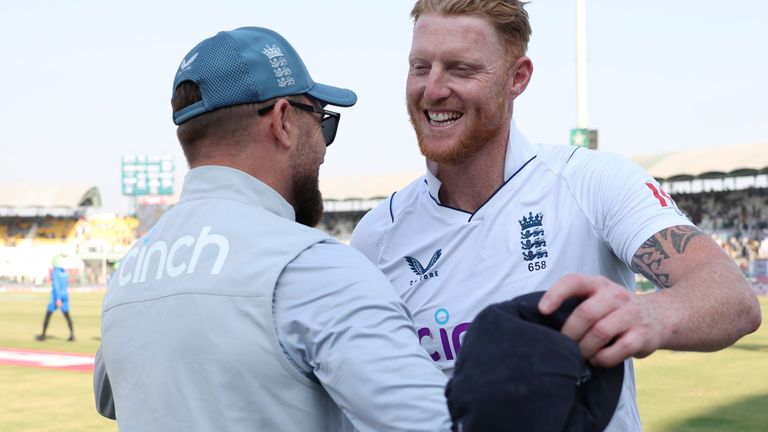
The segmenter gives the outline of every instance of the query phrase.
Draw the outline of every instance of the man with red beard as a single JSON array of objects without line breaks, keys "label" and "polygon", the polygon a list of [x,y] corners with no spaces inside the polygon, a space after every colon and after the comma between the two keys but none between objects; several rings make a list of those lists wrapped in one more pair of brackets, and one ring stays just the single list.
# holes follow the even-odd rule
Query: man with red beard
[{"label": "man with red beard", "polygon": [[[513,103],[529,84],[533,64],[525,54],[531,31],[523,2],[512,0],[418,0],[412,11],[414,27],[406,90],[408,111],[427,165],[426,173],[361,219],[351,242],[384,271],[412,312],[422,346],[450,377],[463,336],[476,314],[486,306],[535,291],[548,290],[539,303],[541,313],[552,314],[567,297],[586,298],[565,323],[562,332],[577,341],[584,357],[594,365],[606,367],[624,363],[625,373],[621,399],[609,425],[608,431],[639,431],[641,427],[636,402],[632,357],[644,357],[659,349],[711,351],[726,347],[759,327],[761,320],[758,300],[734,263],[715,243],[695,227],[649,174],[623,157],[570,146],[535,145],[528,142],[513,122]],[[641,273],[663,290],[649,295],[635,295],[635,273]],[[515,338],[510,334],[497,334],[497,338]]]},{"label": "man with red beard", "polygon": [[105,295],[102,316],[102,344],[95,361],[94,386],[97,409],[103,415],[117,420],[121,432],[214,431],[441,431],[450,428],[442,374],[418,344],[412,319],[384,276],[361,254],[314,228],[323,212],[317,177],[327,148],[334,140],[341,114],[323,109],[327,105],[347,107],[357,103],[354,91],[314,83],[297,52],[282,36],[266,28],[246,27],[220,33],[199,43],[184,58],[174,78],[172,104],[178,138],[191,169],[185,179],[180,199],[126,254]]}]

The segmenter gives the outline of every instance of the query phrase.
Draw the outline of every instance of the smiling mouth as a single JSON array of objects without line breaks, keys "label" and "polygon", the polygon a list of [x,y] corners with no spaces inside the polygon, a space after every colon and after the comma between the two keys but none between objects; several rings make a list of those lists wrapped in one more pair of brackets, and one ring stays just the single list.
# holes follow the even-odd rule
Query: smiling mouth
[{"label": "smiling mouth", "polygon": [[459,112],[437,112],[426,110],[425,114],[431,126],[448,126],[454,123],[464,115]]}]

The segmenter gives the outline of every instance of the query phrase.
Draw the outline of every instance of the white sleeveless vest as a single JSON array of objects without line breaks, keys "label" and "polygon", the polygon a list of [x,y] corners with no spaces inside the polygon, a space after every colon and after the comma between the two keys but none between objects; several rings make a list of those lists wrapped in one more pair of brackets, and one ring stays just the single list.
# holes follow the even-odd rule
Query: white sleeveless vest
[{"label": "white sleeveless vest", "polygon": [[314,243],[331,239],[325,233],[293,223],[291,207],[274,191],[245,173],[221,167],[204,167],[189,171],[180,203],[163,216],[153,229],[132,247],[113,276],[104,301],[102,323],[102,353],[112,387],[118,424],[121,432],[142,431],[314,431],[337,430],[343,416],[322,387],[291,366],[279,344],[273,324],[273,292],[281,272],[289,262]]}]

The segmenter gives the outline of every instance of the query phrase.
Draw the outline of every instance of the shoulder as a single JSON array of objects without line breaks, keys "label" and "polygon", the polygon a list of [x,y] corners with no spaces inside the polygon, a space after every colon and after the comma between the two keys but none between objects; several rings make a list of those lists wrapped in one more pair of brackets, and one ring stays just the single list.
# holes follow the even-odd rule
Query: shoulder
[{"label": "shoulder", "polygon": [[[229,202],[227,206],[221,205],[221,220],[228,224],[232,237],[236,236],[240,233],[256,234],[262,236],[267,235],[271,238],[279,237],[301,239],[301,241],[320,242],[334,239],[329,234],[317,228],[305,226],[288,217],[280,215],[266,209],[262,206]],[[250,241],[247,237],[242,240]]]},{"label": "shoulder", "polygon": [[389,200],[389,210],[392,221],[396,221],[400,215],[409,209],[413,208],[413,204],[418,200],[428,196],[428,191],[425,174],[414,180],[401,190],[391,195]]},{"label": "shoulder", "polygon": [[651,181],[652,177],[639,164],[624,156],[614,153],[604,151],[592,150],[580,147],[561,145],[541,145],[537,156],[540,164],[545,166],[549,171],[571,187],[576,189],[592,185],[613,186],[621,188],[623,184],[630,182]]},{"label": "shoulder", "polygon": [[331,242],[339,242],[329,234],[317,228],[305,226],[294,221],[282,218],[278,218],[286,223],[286,228],[293,230],[300,234],[300,235],[314,240],[318,242],[322,242],[326,241]]},{"label": "shoulder", "polygon": [[587,172],[596,173],[608,173],[615,175],[641,173],[645,174],[645,170],[635,162],[625,156],[610,152],[580,148],[577,148],[568,159],[563,166],[562,171],[565,176]]},{"label": "shoulder", "polygon": [[538,163],[545,166],[555,173],[560,173],[571,161],[578,152],[585,149],[579,147],[566,145],[540,144],[537,154]]},{"label": "shoulder", "polygon": [[559,175],[568,176],[588,170],[609,171],[622,171],[628,168],[634,170],[642,168],[631,160],[621,155],[609,152],[593,150],[575,146],[567,145],[561,145],[541,144],[537,156],[539,163],[544,165],[554,173]]},{"label": "shoulder", "polygon": [[364,216],[357,225],[354,231],[351,243],[354,247],[361,250],[368,255],[369,250],[373,248],[385,231],[389,229],[407,212],[415,207],[415,202],[427,195],[425,176],[421,176],[413,181],[400,191],[395,192]]},{"label": "shoulder", "polygon": [[393,193],[375,209],[370,212],[370,219],[388,219],[390,223],[394,223],[403,212],[412,207],[411,205],[422,196],[427,193],[426,176],[421,176],[412,181],[402,189]]},{"label": "shoulder", "polygon": [[318,268],[337,269],[343,271],[356,273],[359,268],[364,272],[369,268],[375,268],[366,257],[353,247],[343,244],[332,238],[315,243],[300,253],[290,265],[294,266],[298,265],[302,266]]},{"label": "shoulder", "polygon": [[384,276],[364,254],[352,247],[343,244],[333,239],[329,239],[314,244],[303,251],[291,262],[286,267],[286,272],[294,275],[302,275],[306,278],[323,284],[324,288],[334,290],[341,287],[348,288],[358,286],[363,287],[367,290],[374,290],[378,287],[383,287],[389,290],[388,281]]}]

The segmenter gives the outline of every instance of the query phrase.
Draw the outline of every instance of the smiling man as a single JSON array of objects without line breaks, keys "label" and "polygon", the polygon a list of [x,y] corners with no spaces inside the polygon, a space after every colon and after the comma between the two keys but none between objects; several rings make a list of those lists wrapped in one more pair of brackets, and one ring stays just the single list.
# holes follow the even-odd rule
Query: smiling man
[{"label": "smiling man", "polygon": [[[641,424],[636,403],[632,357],[644,357],[659,349],[710,351],[724,348],[758,328],[761,320],[757,299],[737,267],[715,243],[696,228],[648,173],[623,157],[570,146],[536,145],[529,142],[513,122],[514,100],[524,92],[532,76],[532,62],[525,54],[531,31],[523,2],[512,0],[418,0],[413,9],[414,28],[406,90],[408,111],[427,167],[427,173],[365,216],[357,227],[351,242],[385,272],[415,317],[420,343],[447,376],[451,376],[464,334],[474,318],[485,306],[535,291],[547,290],[538,307],[543,314],[553,313],[568,297],[586,298],[564,324],[562,331],[578,342],[583,356],[597,366],[625,365],[621,398],[607,431],[640,431]],[[663,290],[652,294],[635,296],[635,273],[642,273]],[[515,334],[497,334],[496,338],[515,338]]]}]

